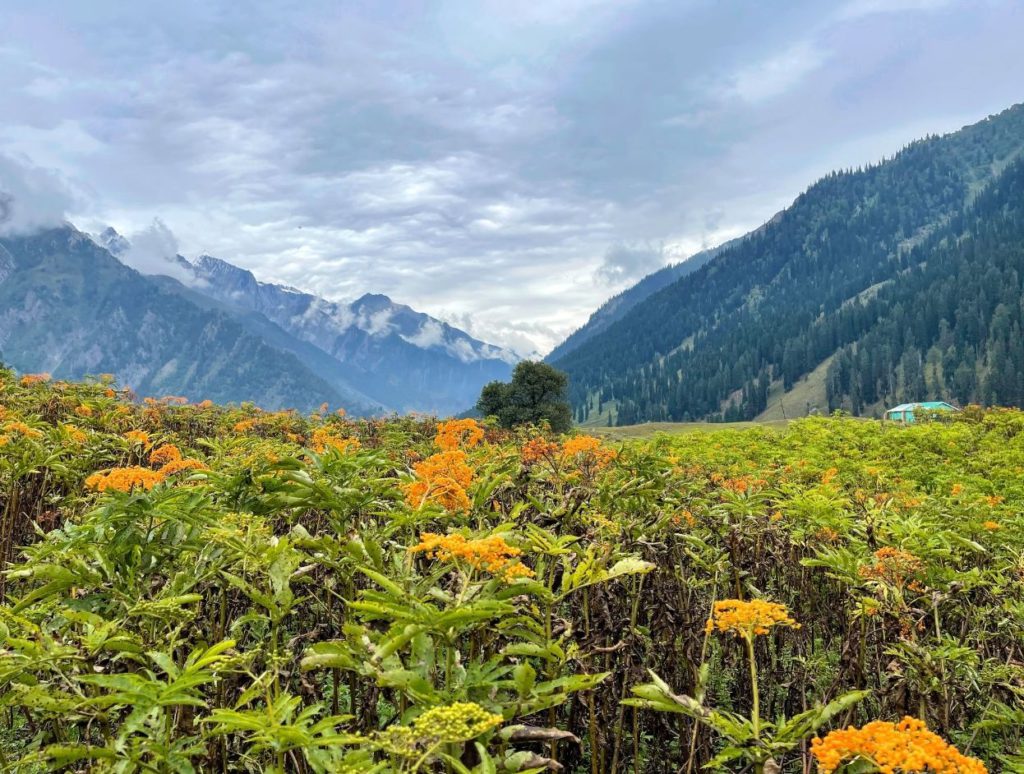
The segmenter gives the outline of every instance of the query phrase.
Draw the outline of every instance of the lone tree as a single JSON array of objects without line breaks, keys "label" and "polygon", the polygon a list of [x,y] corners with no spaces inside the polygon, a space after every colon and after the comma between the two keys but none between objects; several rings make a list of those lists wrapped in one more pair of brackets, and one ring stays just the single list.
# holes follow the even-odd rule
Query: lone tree
[{"label": "lone tree", "polygon": [[501,427],[510,428],[523,424],[537,424],[546,420],[555,432],[566,432],[571,429],[572,419],[570,406],[566,396],[568,378],[566,374],[542,362],[522,361],[516,366],[510,383],[494,381],[484,386],[475,408],[485,416],[496,416]]}]

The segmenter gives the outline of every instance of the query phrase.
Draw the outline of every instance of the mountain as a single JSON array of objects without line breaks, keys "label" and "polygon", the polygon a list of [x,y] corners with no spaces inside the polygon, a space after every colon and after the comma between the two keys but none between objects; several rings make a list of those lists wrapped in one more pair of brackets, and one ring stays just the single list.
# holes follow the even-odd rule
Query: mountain
[{"label": "mountain", "polygon": [[295,355],[275,347],[242,325],[233,314],[191,303],[179,282],[156,282],[123,265],[111,253],[74,228],[67,226],[26,236],[0,238],[0,358],[21,371],[48,372],[59,378],[78,378],[87,374],[111,373],[142,395],[182,395],[194,400],[210,399],[219,402],[251,400],[266,408],[294,407],[306,410],[323,403],[346,405],[345,395],[306,366]]},{"label": "mountain", "polygon": [[191,264],[196,280],[193,289],[235,309],[260,314],[296,338],[320,350],[340,364],[345,382],[376,402],[400,411],[420,411],[445,415],[456,413],[474,404],[484,383],[507,379],[518,359],[512,352],[477,340],[460,330],[381,295],[366,294],[350,304],[337,303],[285,286],[258,281],[251,272],[205,254]]},{"label": "mountain", "polygon": [[555,347],[544,360],[552,363],[562,358],[586,341],[610,327],[613,323],[625,316],[631,309],[658,291],[700,268],[721,252],[736,244],[746,237],[740,237],[713,248],[701,251],[676,264],[669,265],[647,275],[632,286],[614,296],[607,301],[592,314],[585,324],[571,334],[566,340]]},{"label": "mountain", "polygon": [[723,250],[700,268],[650,295],[606,328],[553,362],[571,378],[571,396],[578,420],[595,421],[602,409],[621,425],[645,420],[752,419],[780,409],[789,415],[842,407],[862,413],[877,413],[886,403],[930,397],[955,400],[1016,401],[1012,385],[1020,378],[1012,339],[1020,306],[1016,263],[1021,239],[1015,229],[1017,206],[1012,199],[1024,141],[1024,106],[1019,105],[957,132],[916,141],[880,164],[830,174],[807,189],[793,204],[756,232]]}]

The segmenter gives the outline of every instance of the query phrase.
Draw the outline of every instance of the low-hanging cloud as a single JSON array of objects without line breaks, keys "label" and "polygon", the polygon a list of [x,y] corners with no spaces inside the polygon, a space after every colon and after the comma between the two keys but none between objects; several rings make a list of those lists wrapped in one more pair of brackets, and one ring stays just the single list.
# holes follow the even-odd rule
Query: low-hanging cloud
[{"label": "low-hanging cloud", "polygon": [[10,156],[0,154],[0,235],[27,234],[43,229],[59,226],[65,221],[65,214],[74,204],[74,197],[64,180],[55,172],[38,167]]},{"label": "low-hanging cloud", "polygon": [[187,285],[195,285],[198,279],[187,267],[180,264],[176,260],[179,253],[179,243],[171,229],[160,218],[155,218],[148,227],[132,234],[129,238],[129,247],[118,256],[121,261],[142,274],[169,276]]},{"label": "low-hanging cloud", "polygon": [[639,279],[646,275],[663,267],[667,264],[664,245],[617,243],[607,247],[602,262],[595,272],[596,280],[608,285],[614,285]]}]

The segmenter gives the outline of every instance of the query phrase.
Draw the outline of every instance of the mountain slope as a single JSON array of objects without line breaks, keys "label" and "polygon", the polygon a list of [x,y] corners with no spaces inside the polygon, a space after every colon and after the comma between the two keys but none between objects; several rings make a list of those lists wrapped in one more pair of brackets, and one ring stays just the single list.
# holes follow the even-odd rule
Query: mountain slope
[{"label": "mountain slope", "polygon": [[831,174],[814,185],[761,230],[719,254],[701,268],[653,294],[603,331],[554,363],[570,375],[574,405],[588,407],[593,397],[615,401],[619,424],[646,420],[741,419],[754,417],[766,408],[769,390],[778,383],[786,390],[859,335],[850,323],[867,298],[912,269],[912,261],[928,260],[914,249],[945,228],[1012,162],[1024,144],[1024,107],[1017,106],[958,132],[915,142],[886,162],[863,169]]},{"label": "mountain slope", "polygon": [[349,305],[332,302],[289,287],[258,281],[252,273],[212,256],[201,256],[191,265],[198,281],[194,289],[234,308],[260,314],[291,335],[318,348],[342,365],[338,373],[350,386],[379,403],[399,410],[454,414],[474,404],[484,383],[507,379],[517,358],[509,351],[478,341],[452,326],[379,295],[365,295]]},{"label": "mountain slope", "polygon": [[332,386],[305,367],[294,355],[276,349],[225,314],[196,306],[175,289],[165,288],[125,266],[83,234],[68,226],[28,236],[0,239],[0,352],[5,361],[22,371],[46,371],[65,379],[110,372],[142,395],[182,395],[194,400],[236,401],[251,400],[266,408],[293,407],[307,410],[324,402],[343,406],[344,399]]},{"label": "mountain slope", "polygon": [[701,251],[676,264],[669,265],[647,275],[632,286],[610,298],[590,316],[585,324],[575,331],[564,341],[554,348],[544,361],[552,363],[562,358],[596,335],[606,330],[615,322],[623,317],[632,309],[650,296],[681,278],[699,269],[721,252],[737,244],[746,236],[729,241],[717,247]]}]

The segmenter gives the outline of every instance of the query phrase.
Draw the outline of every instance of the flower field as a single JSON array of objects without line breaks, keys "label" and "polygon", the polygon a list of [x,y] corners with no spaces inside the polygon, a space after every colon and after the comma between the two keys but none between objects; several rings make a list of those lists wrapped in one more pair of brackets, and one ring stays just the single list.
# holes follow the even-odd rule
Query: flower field
[{"label": "flower field", "polygon": [[498,430],[472,420],[352,419],[325,410],[312,416],[165,399],[137,401],[105,380],[72,385],[0,370],[0,690],[0,771],[191,772],[694,772],[707,765],[736,772],[1024,772],[1024,412],[968,410],[949,420],[904,428],[845,418],[812,418],[778,429],[727,430],[613,444],[586,436],[555,437],[538,429]]}]

